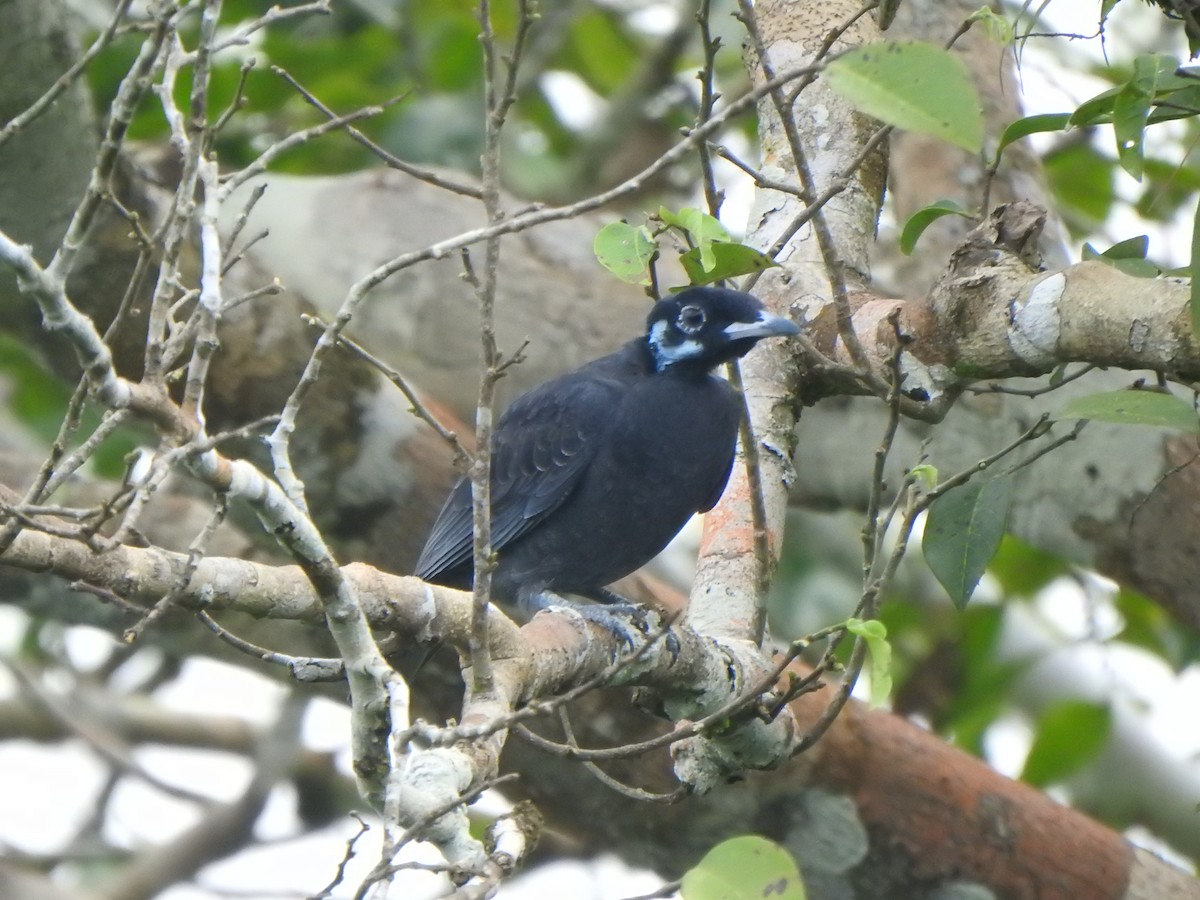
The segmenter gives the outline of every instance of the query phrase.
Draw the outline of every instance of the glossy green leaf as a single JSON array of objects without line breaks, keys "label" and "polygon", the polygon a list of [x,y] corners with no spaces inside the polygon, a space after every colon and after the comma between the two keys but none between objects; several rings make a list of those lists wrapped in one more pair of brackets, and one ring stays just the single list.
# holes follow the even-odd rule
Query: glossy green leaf
[{"label": "glossy green leaf", "polygon": [[1200,113],[1200,85],[1195,84],[1193,78],[1188,84],[1160,95],[1148,118],[1148,124],[1155,124],[1161,122],[1193,117]]},{"label": "glossy green leaf", "polygon": [[719,241],[728,242],[732,240],[727,230],[718,219],[697,208],[687,206],[676,213],[660,206],[659,217],[667,225],[684,231],[694,249],[698,251],[698,259],[703,272],[710,273],[716,265],[712,244]]},{"label": "glossy green leaf", "polygon": [[1135,60],[1133,77],[1122,87],[1114,99],[1113,112],[1113,126],[1117,144],[1119,162],[1124,169],[1137,180],[1141,181],[1144,159],[1144,133],[1161,78],[1173,74],[1175,66],[1174,58],[1158,55],[1142,55]]},{"label": "glossy green leaf", "polygon": [[1033,134],[1066,130],[1071,117],[1069,113],[1055,113],[1029,116],[1017,120],[1006,127],[1001,135],[997,149],[997,156],[1009,145],[1022,138]]},{"label": "glossy green leaf", "polygon": [[615,222],[605,226],[598,232],[594,242],[593,249],[599,263],[625,282],[649,284],[648,265],[657,250],[657,244],[644,226],[635,227],[624,222]]},{"label": "glossy green leaf", "polygon": [[1012,480],[1009,476],[987,479],[976,479],[952,489],[934,501],[930,508],[925,525],[922,545],[925,558],[931,570],[956,604],[961,607],[966,604],[999,546],[1004,534],[1012,496]]},{"label": "glossy green leaf", "polygon": [[1057,419],[1085,419],[1118,424],[1166,427],[1194,433],[1200,432],[1196,413],[1191,404],[1172,394],[1163,391],[1144,389],[1125,389],[1080,397],[1073,400],[1058,414]]},{"label": "glossy green leaf", "polygon": [[892,650],[887,638],[887,629],[881,621],[852,618],[846,621],[847,631],[864,639],[868,647],[870,666],[871,691],[869,703],[872,707],[882,706],[891,694],[893,682],[891,671],[892,659]]},{"label": "glossy green leaf", "polygon": [[1120,88],[1116,87],[1106,90],[1085,101],[1069,116],[1069,127],[1080,127],[1109,122],[1111,118],[1113,107]]},{"label": "glossy green leaf", "polygon": [[1106,706],[1071,699],[1050,707],[1041,717],[1036,734],[1021,775],[1021,779],[1039,788],[1060,781],[1077,771],[1086,763],[1095,757],[1107,742],[1111,726],[1111,710]]},{"label": "glossy green leaf", "polygon": [[948,215],[956,215],[966,218],[971,218],[970,214],[958,203],[949,199],[943,199],[927,206],[914,213],[905,223],[899,239],[899,245],[902,252],[906,255],[911,255],[920,236],[926,228],[938,219]]},{"label": "glossy green leaf", "polygon": [[1094,259],[1113,266],[1123,272],[1136,277],[1154,278],[1162,274],[1161,268],[1146,258],[1149,242],[1148,235],[1141,235],[1120,242],[1103,251],[1098,251],[1089,243],[1083,244],[1082,259],[1086,261]]},{"label": "glossy green leaf", "polygon": [[680,259],[692,285],[712,284],[718,281],[756,272],[779,265],[769,257],[754,248],[738,243],[714,242],[709,245],[712,265],[708,270],[704,269],[700,248],[694,248],[683,254]]},{"label": "glossy green leaf", "polygon": [[1125,259],[1132,258],[1145,259],[1148,253],[1149,241],[1149,235],[1141,235],[1118,242],[1105,250],[1101,255],[1110,259]]},{"label": "glossy green leaf", "polygon": [[708,852],[698,864],[684,875],[679,892],[684,900],[805,900],[806,894],[797,864],[786,850],[774,842],[755,835],[746,835],[725,840]]},{"label": "glossy green leaf", "polygon": [[824,75],[829,85],[863,112],[889,124],[912,132],[933,135],[974,153],[982,147],[983,126],[979,100],[963,62],[952,54],[931,44],[916,42],[888,42],[864,46],[850,51],[831,62]]}]

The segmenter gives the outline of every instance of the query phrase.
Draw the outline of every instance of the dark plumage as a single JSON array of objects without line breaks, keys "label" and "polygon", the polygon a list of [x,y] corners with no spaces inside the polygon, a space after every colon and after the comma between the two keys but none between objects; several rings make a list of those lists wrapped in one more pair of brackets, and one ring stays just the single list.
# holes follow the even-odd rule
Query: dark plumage
[{"label": "dark plumage", "polygon": [[[515,400],[494,429],[492,467],[492,543],[497,556],[492,597],[518,618],[527,618],[565,592],[608,603],[618,598],[604,587],[639,568],[660,552],[694,513],[710,510],[722,494],[733,463],[741,404],[732,388],[712,372],[719,364],[746,354],[760,338],[798,333],[794,323],[766,312],[755,298],[729,289],[691,288],[655,304],[648,317],[646,333],[611,354],[543,384]],[[417,563],[416,576],[434,583],[468,590],[473,577],[471,491],[468,478],[453,487]]]}]

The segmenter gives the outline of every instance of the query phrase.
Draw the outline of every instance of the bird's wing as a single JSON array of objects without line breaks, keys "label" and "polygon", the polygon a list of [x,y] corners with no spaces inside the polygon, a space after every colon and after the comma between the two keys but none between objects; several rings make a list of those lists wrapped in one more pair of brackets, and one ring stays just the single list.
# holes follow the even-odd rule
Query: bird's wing
[{"label": "bird's wing", "polygon": [[724,473],[713,485],[708,497],[700,506],[697,512],[706,513],[716,506],[724,493],[735,459],[735,447],[731,447],[730,450],[728,463],[724,469]]},{"label": "bird's wing", "polygon": [[[581,371],[544,384],[515,401],[499,421],[493,435],[492,476],[492,547],[498,551],[521,536],[560,506],[575,489],[609,427],[622,388],[618,380],[585,376]],[[473,551],[472,507],[469,479],[463,478],[452,490],[431,532],[416,568],[417,576],[427,580],[470,561]]]},{"label": "bird's wing", "polygon": [[[714,433],[736,434],[743,409],[743,401],[726,381],[716,380],[720,391],[721,400],[713,402],[709,407]],[[706,513],[716,506],[724,492],[736,458],[737,440],[732,440],[728,446],[728,458],[719,477],[711,483],[705,499],[697,509],[698,513]]]}]

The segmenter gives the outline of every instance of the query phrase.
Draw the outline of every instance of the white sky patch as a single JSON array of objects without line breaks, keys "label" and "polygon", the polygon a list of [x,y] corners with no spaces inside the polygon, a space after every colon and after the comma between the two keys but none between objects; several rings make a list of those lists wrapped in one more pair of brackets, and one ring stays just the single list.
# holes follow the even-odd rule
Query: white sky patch
[{"label": "white sky patch", "polygon": [[548,101],[563,124],[576,131],[584,131],[596,124],[602,116],[607,105],[607,101],[595,93],[577,74],[559,70],[549,70],[542,75],[540,81]]}]

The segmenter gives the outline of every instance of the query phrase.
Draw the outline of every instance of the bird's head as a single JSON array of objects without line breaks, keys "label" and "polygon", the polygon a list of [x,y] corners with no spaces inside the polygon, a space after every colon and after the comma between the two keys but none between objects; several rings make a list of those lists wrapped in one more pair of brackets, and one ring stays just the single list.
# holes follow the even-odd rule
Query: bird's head
[{"label": "bird's head", "polygon": [[659,372],[675,367],[709,371],[721,363],[743,356],[762,338],[798,334],[800,329],[790,320],[767,312],[758,300],[746,293],[713,287],[693,287],[658,302],[653,306],[647,321],[647,343]]}]

